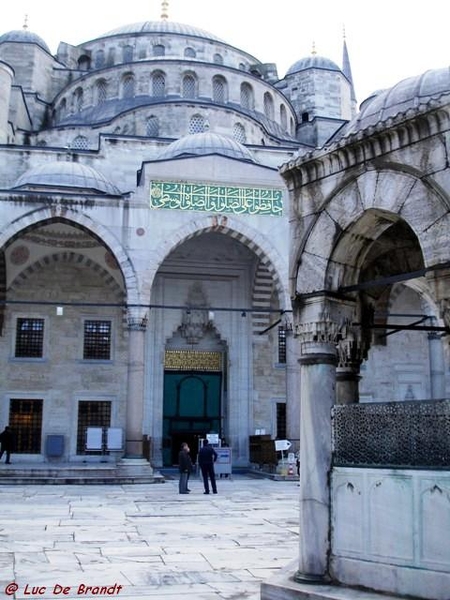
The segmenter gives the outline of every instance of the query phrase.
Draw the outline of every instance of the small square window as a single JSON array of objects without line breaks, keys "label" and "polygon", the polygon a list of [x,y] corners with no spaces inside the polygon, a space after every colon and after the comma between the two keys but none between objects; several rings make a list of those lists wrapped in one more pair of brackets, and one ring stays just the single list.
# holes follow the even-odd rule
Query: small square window
[{"label": "small square window", "polygon": [[111,350],[111,321],[87,320],[84,323],[84,334],[83,355],[83,359],[88,360],[110,360]]},{"label": "small square window", "polygon": [[41,358],[43,354],[44,324],[44,319],[24,318],[18,318],[16,328],[15,357],[22,358]]},{"label": "small square window", "polygon": [[286,331],[283,327],[279,327],[278,330],[278,363],[285,364],[286,362]]}]

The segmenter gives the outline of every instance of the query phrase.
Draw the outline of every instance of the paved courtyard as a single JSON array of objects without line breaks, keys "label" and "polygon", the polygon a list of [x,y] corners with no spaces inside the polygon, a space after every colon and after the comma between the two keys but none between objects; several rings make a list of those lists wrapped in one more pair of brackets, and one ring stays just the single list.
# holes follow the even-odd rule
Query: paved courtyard
[{"label": "paved courtyard", "polygon": [[298,486],[296,482],[261,480],[239,475],[229,479],[218,479],[218,495],[204,495],[201,481],[195,477],[190,481],[191,495],[179,495],[176,479],[161,484],[129,486],[65,485],[0,486],[0,598],[100,598],[113,597],[141,600],[176,599],[214,600],[221,599],[260,599],[260,582],[275,574],[298,555]]}]

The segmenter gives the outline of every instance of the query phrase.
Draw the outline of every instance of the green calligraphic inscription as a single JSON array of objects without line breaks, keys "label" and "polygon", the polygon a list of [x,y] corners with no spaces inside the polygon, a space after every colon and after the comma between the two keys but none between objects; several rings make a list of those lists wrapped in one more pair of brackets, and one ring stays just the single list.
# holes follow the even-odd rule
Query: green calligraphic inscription
[{"label": "green calligraphic inscription", "polygon": [[258,215],[281,216],[283,211],[282,190],[267,188],[250,188],[210,185],[198,183],[192,183],[152,181],[150,191],[150,208],[155,209],[162,209],[224,213],[232,213],[238,215]]}]

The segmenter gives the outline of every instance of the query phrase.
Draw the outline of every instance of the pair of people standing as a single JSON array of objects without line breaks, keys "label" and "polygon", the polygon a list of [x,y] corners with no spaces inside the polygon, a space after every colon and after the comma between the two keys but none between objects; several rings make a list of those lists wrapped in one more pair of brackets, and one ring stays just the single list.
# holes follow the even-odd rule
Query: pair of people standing
[{"label": "pair of people standing", "polygon": [[[211,487],[214,494],[217,494],[217,490],[214,467],[214,464],[217,459],[217,453],[205,438],[203,445],[198,454],[198,463],[202,473],[204,488],[204,494],[209,494],[209,482],[211,482]],[[188,486],[189,477],[193,469],[192,461],[189,453],[190,449],[187,443],[182,443],[179,455],[179,471],[180,475],[179,482],[179,494],[186,494],[190,493]]]}]

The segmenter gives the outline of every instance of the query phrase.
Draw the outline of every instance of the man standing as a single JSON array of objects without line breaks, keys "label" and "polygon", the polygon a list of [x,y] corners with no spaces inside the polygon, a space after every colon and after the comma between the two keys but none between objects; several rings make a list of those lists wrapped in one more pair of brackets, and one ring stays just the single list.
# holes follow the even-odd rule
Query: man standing
[{"label": "man standing", "polygon": [[214,463],[217,459],[217,454],[213,447],[209,443],[207,439],[203,439],[203,447],[199,450],[198,457],[198,463],[202,473],[205,491],[204,494],[209,494],[209,478],[210,480],[213,493],[217,494],[216,480],[215,478]]},{"label": "man standing", "polygon": [[192,463],[191,458],[189,454],[190,449],[187,443],[181,443],[181,449],[179,453],[179,471],[180,475],[179,482],[179,494],[188,494],[189,492],[188,488],[187,488],[189,476],[192,470]]},{"label": "man standing", "polygon": [[6,464],[10,464],[10,460],[11,452],[13,448],[13,435],[9,427],[10,426],[6,426],[4,430],[0,435],[0,461],[4,453],[6,453]]}]

